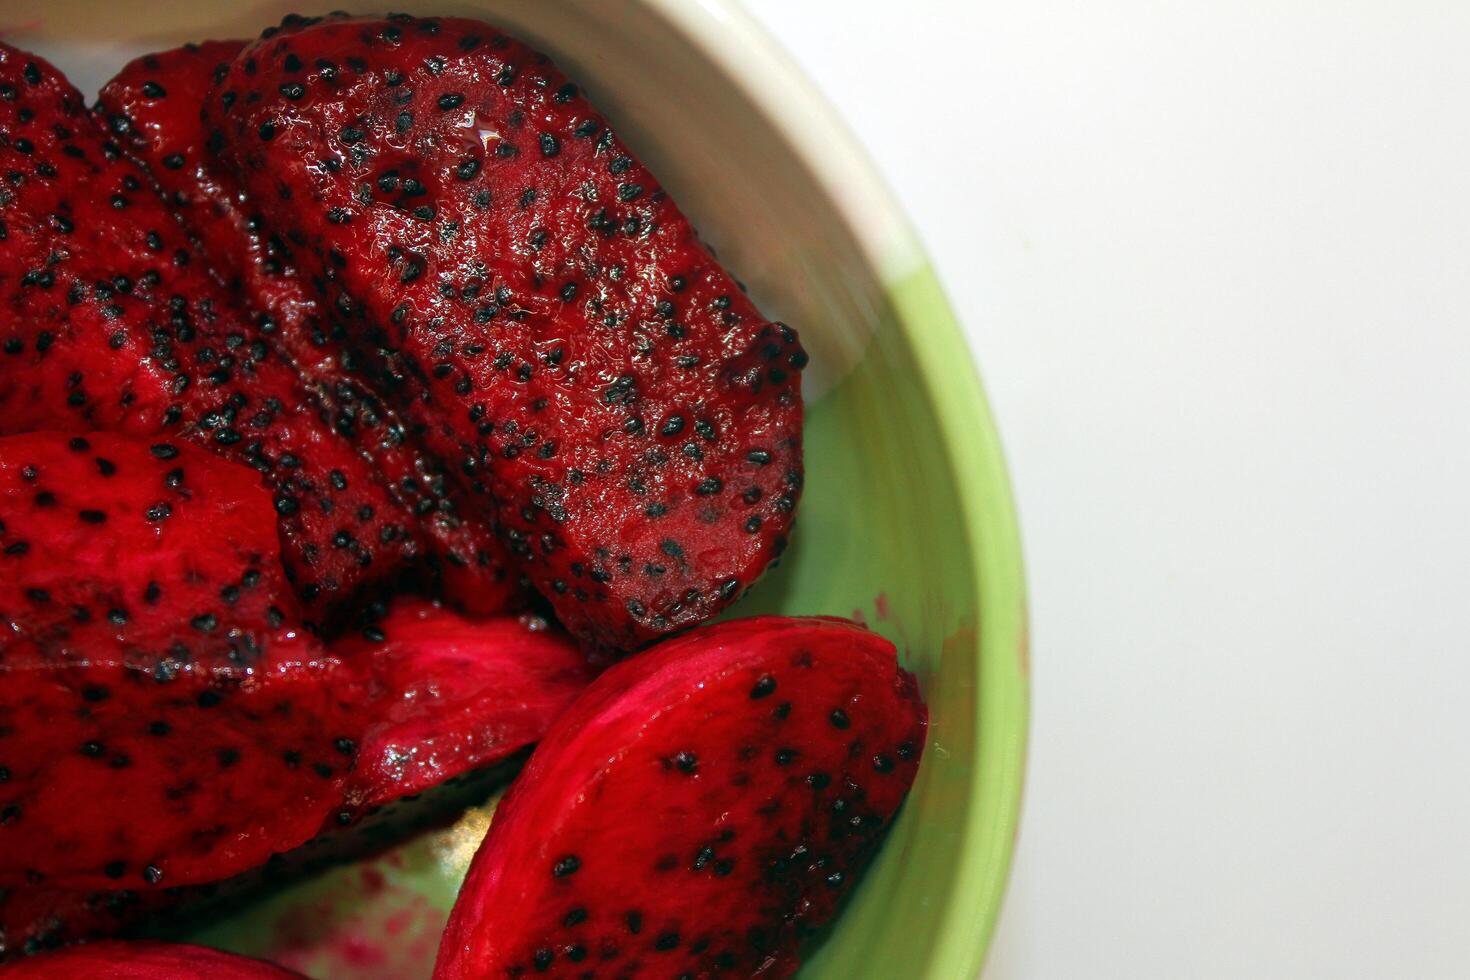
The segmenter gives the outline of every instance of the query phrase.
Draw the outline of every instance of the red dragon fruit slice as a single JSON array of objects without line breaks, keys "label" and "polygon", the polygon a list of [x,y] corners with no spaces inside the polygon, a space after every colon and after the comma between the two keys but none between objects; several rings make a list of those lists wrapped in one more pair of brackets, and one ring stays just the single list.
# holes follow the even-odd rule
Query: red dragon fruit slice
[{"label": "red dragon fruit slice", "polygon": [[366,633],[325,650],[296,624],[297,609],[279,562],[270,498],[250,470],[193,447],[100,433],[79,436],[39,433],[0,438],[0,876],[0,886],[116,890],[214,881],[237,874],[384,804],[496,762],[534,742],[591,678],[583,656],[568,638],[532,616],[474,622],[449,610],[407,600]]},{"label": "red dragon fruit slice", "polygon": [[285,559],[297,590],[317,619],[366,585],[394,583],[423,552],[415,516],[388,493],[362,444],[381,424],[364,405],[320,398],[212,279],[144,173],[108,140],[74,88],[43,60],[0,44],[0,210],[0,301],[7,315],[0,327],[0,434],[46,429],[107,430],[183,438],[257,469],[273,493]]},{"label": "red dragon fruit slice", "polygon": [[362,431],[362,442],[390,492],[417,514],[444,591],[459,605],[481,616],[516,605],[516,578],[508,574],[509,560],[490,520],[465,520],[462,488],[446,478],[441,462],[426,453],[408,427],[348,369],[352,353],[344,348],[342,327],[331,322],[298,276],[285,241],[261,233],[261,221],[229,173],[216,164],[199,114],[213,81],[243,47],[244,41],[211,41],[138,57],[102,88],[97,110],[123,147],[153,176],[176,215],[216,272],[253,314],[261,329],[277,343],[323,399],[336,408],[355,405],[358,416],[373,416],[378,424]]},{"label": "red dragon fruit slice", "polygon": [[763,617],[702,628],[610,668],[557,723],[505,798],[464,884],[441,945],[435,980],[546,974],[550,976],[787,976],[796,969],[798,940],[830,917],[873,851],[915,777],[925,737],[926,713],[912,676],[898,668],[892,644],[844,620]]},{"label": "red dragon fruit slice", "polygon": [[363,734],[357,766],[349,780],[348,797],[369,808],[411,795],[495,761],[542,738],[550,721],[569,707],[594,676],[585,659],[562,634],[534,615],[475,620],[415,598],[400,598],[376,628],[385,639],[345,639],[333,645],[332,653],[352,663],[370,663],[375,681],[376,717]]},{"label": "red dragon fruit slice", "polygon": [[597,644],[627,649],[706,619],[742,594],[784,546],[802,481],[800,372],[807,359],[790,327],[766,320],[704,246],[674,203],[574,85],[543,56],[482,22],[399,16],[383,20],[291,18],[240,53],[205,105],[205,121],[254,204],[341,317],[353,343],[377,355],[380,388],[411,416],[498,519],[524,569],[574,635]]},{"label": "red dragon fruit slice", "polygon": [[314,835],[341,794],[354,753],[350,685],[340,685],[339,665],[295,624],[295,604],[281,568],[270,498],[251,471],[196,448],[98,433],[82,436],[39,433],[0,438],[0,767],[0,885],[46,882],[116,888],[198,880],[216,866],[227,872],[248,867]]},{"label": "red dragon fruit slice", "polygon": [[2,980],[303,980],[299,974],[262,961],[195,946],[154,942],[123,942],[114,941],[90,944],[48,954],[0,968]]}]

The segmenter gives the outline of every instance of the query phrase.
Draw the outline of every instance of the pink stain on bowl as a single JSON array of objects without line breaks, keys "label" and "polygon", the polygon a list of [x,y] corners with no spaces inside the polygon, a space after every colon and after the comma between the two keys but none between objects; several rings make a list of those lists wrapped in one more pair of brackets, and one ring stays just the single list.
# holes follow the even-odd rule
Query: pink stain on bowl
[{"label": "pink stain on bowl", "polygon": [[363,976],[362,970],[381,967],[388,958],[383,947],[360,936],[347,936],[342,939],[337,952],[344,964],[352,967],[356,976]]},{"label": "pink stain on bowl", "polygon": [[273,926],[274,941],[264,955],[309,977],[361,980],[428,980],[447,914],[415,891],[394,881],[391,874],[377,864],[361,868],[357,874],[347,875],[311,900],[298,903],[280,913]]}]

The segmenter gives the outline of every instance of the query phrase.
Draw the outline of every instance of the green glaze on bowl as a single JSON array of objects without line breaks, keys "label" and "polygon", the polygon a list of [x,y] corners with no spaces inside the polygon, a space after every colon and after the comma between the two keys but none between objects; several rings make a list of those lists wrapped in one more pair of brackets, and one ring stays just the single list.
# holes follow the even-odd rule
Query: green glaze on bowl
[{"label": "green glaze on bowl", "polygon": [[[853,615],[896,641],[931,706],[931,736],[917,784],[880,855],[836,924],[813,943],[803,980],[904,977],[919,980],[967,980],[978,974],[1000,904],[1016,829],[1025,752],[1028,684],[1024,586],[1016,528],[999,441],[964,339],[913,234],[849,135],[783,55],[729,0],[644,0],[616,4],[593,0],[431,0],[393,5],[411,12],[476,16],[502,24],[544,48],[580,80],[770,314],[796,325],[813,359],[807,374],[807,483],[791,548],[732,614],[772,613]],[[489,816],[481,808],[446,830],[424,836],[368,861],[329,870],[190,935],[196,941],[279,960],[321,980],[414,980],[428,975],[443,919]],[[0,15],[8,40],[46,55],[92,91],[127,56],[192,40],[252,34],[294,5],[213,0],[119,0],[98,9],[90,0],[9,0]],[[368,12],[378,4],[344,4]]]}]

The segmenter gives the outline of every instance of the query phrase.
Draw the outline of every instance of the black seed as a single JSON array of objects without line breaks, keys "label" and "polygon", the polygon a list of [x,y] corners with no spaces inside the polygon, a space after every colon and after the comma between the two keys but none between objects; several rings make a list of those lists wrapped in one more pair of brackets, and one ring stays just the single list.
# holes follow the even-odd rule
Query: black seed
[{"label": "black seed", "polygon": [[339,135],[340,139],[344,144],[353,145],[364,140],[366,136],[363,130],[350,126],[342,129]]},{"label": "black seed", "polygon": [[674,765],[681,771],[687,774],[692,774],[696,772],[698,768],[698,760],[696,755],[692,752],[686,750],[678,752],[673,758]]},{"label": "black seed", "polygon": [[790,748],[781,748],[776,751],[774,758],[777,765],[784,766],[788,765],[796,758],[799,753],[795,750]]},{"label": "black seed", "polygon": [[155,736],[167,736],[171,731],[171,727],[167,722],[159,720],[151,723],[148,728],[148,734]]},{"label": "black seed", "polygon": [[626,913],[625,918],[625,923],[629,932],[636,935],[641,932],[642,924],[642,917],[640,912],[634,910]]},{"label": "black seed", "polygon": [[822,772],[815,772],[807,775],[807,782],[812,788],[817,790],[824,789],[830,785],[830,776]]},{"label": "black seed", "polygon": [[305,94],[305,87],[301,83],[294,82],[280,84],[278,91],[285,97],[290,100],[300,100]]},{"label": "black seed", "polygon": [[587,911],[579,906],[568,911],[563,920],[563,925],[569,928],[580,924],[587,919]]},{"label": "black seed", "polygon": [[437,102],[438,106],[441,110],[448,111],[457,108],[463,104],[465,100],[464,95],[457,93],[448,93],[440,96]]},{"label": "black seed", "polygon": [[477,175],[481,168],[481,163],[478,159],[470,158],[461,162],[457,168],[456,173],[458,179],[466,181],[472,179]]},{"label": "black seed", "polygon": [[273,122],[268,120],[260,125],[258,132],[259,138],[264,141],[268,141],[272,140],[275,134],[275,127]]},{"label": "black seed", "polygon": [[750,691],[750,699],[759,699],[767,697],[775,691],[777,687],[777,683],[774,677],[769,674],[765,674],[758,679]]},{"label": "black seed", "polygon": [[716,494],[720,492],[723,486],[722,481],[716,477],[707,477],[695,487],[695,493],[699,495],[706,496]]},{"label": "black seed", "polygon": [[81,753],[86,756],[94,758],[99,757],[105,752],[105,748],[101,743],[94,741],[85,742],[81,747]]},{"label": "black seed", "polygon": [[171,516],[171,506],[166,502],[158,502],[145,511],[145,518],[151,522],[159,522],[164,520]]},{"label": "black seed", "polygon": [[555,862],[552,868],[552,872],[553,876],[559,878],[568,876],[576,872],[580,867],[580,859],[574,855],[568,855]]},{"label": "black seed", "polygon": [[892,771],[895,765],[892,759],[887,756],[879,754],[874,756],[872,761],[874,770],[880,773],[887,773]]},{"label": "black seed", "polygon": [[839,708],[832,710],[829,716],[830,723],[835,727],[842,730],[848,729],[850,725],[850,721],[848,716],[844,710]]},{"label": "black seed", "polygon": [[104,867],[104,874],[111,879],[116,879],[120,878],[124,875],[126,868],[125,862],[120,861],[112,861]]},{"label": "black seed", "polygon": [[150,445],[150,453],[156,458],[162,460],[171,460],[175,458],[179,455],[179,450],[172,445],[165,443]]},{"label": "black seed", "polygon": [[553,96],[553,101],[559,104],[563,104],[576,97],[579,88],[573,83],[569,82],[560,87]]},{"label": "black seed", "polygon": [[541,133],[539,137],[539,143],[543,156],[549,158],[558,155],[561,149],[560,142],[552,135],[548,133]]},{"label": "black seed", "polygon": [[354,755],[357,747],[355,743],[352,739],[345,737],[338,737],[334,742],[334,746],[337,751],[342,754],[350,757]]},{"label": "black seed", "polygon": [[673,950],[679,945],[680,939],[678,932],[669,931],[658,936],[654,945],[654,949],[661,952]]},{"label": "black seed", "polygon": [[154,865],[149,865],[143,870],[142,875],[146,883],[150,885],[157,885],[163,878],[163,871]]},{"label": "black seed", "polygon": [[97,703],[105,700],[110,696],[110,692],[107,687],[100,685],[87,685],[82,688],[81,694],[84,700],[93,703]]},{"label": "black seed", "polygon": [[84,522],[92,524],[98,524],[105,523],[107,519],[107,515],[104,511],[91,509],[84,509],[79,512],[79,518]]},{"label": "black seed", "polygon": [[549,969],[553,962],[555,957],[554,951],[548,947],[543,947],[536,950],[533,954],[532,960],[534,968],[539,972],[543,972]]}]

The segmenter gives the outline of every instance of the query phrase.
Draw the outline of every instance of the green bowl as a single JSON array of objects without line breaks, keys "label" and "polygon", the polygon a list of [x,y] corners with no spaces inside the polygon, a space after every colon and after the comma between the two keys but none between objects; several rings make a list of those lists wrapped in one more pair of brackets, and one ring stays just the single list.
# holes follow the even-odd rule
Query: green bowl
[{"label": "green bowl", "polygon": [[[977,976],[1000,904],[1017,826],[1027,727],[1027,644],[1024,587],[1015,519],[998,439],[965,341],[915,237],[849,135],[782,52],[729,0],[398,2],[413,12],[475,16],[501,24],[550,52],[591,94],[770,314],[796,325],[808,350],[807,485],[792,548],[735,612],[852,615],[895,640],[931,708],[931,737],[916,786],[878,859],[834,928],[814,945],[803,978],[895,977],[966,980]],[[191,935],[197,941],[281,960],[319,979],[426,977],[445,915],[489,815],[482,807],[448,830],[421,837],[371,861],[333,869]],[[233,0],[9,0],[0,16],[7,39],[53,58],[91,92],[128,56],[190,40],[250,35],[296,5]],[[378,3],[321,3],[374,12]]]}]

